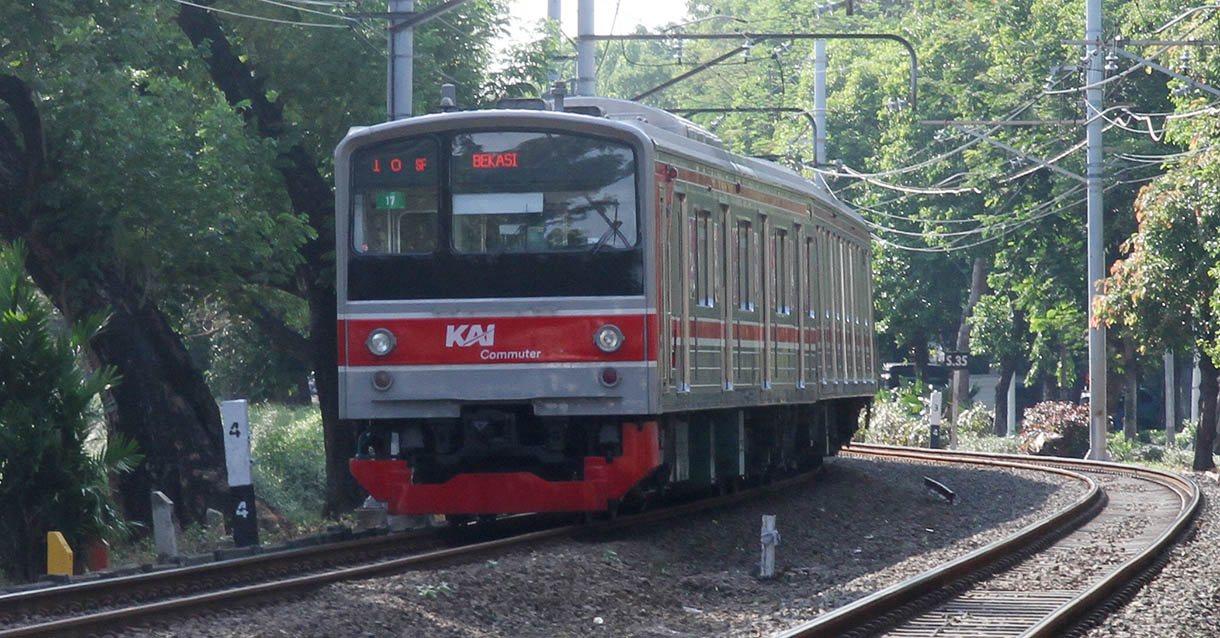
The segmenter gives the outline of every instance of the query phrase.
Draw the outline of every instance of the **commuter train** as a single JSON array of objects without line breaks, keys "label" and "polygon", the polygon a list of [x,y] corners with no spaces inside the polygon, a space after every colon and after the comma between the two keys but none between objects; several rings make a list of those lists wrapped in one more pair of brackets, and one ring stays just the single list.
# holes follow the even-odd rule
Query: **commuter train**
[{"label": "commuter train", "polygon": [[364,423],[350,468],[358,482],[393,514],[489,515],[522,512],[598,512],[674,489],[722,490],[815,466],[849,440],[876,387],[878,375],[872,314],[869,235],[860,217],[829,195],[826,189],[773,162],[731,154],[707,130],[670,113],[620,99],[557,96],[499,109],[439,113],[351,130],[335,153],[340,417]]}]

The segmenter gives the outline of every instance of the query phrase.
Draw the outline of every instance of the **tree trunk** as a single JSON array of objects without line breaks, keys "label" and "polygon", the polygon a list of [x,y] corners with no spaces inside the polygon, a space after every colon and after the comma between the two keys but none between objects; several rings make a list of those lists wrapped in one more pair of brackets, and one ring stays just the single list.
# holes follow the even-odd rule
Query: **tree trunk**
[{"label": "tree trunk", "polygon": [[[274,168],[283,176],[286,190],[295,210],[305,213],[316,235],[302,247],[302,263],[295,277],[299,287],[296,292],[307,301],[310,318],[309,347],[323,421],[327,482],[325,513],[332,514],[349,509],[359,502],[360,488],[350,473],[347,463],[355,447],[355,424],[338,420],[337,328],[333,262],[334,225],[333,212],[334,192],[318,168],[319,160],[298,144],[279,151]],[[282,104],[268,99],[258,73],[235,52],[214,14],[199,8],[182,5],[175,21],[195,46],[208,48],[205,60],[214,83],[261,137],[279,141],[291,125],[284,120]],[[199,4],[212,4],[206,0],[200,0]]]},{"label": "tree trunk", "polygon": [[1218,423],[1217,403],[1218,399],[1217,393],[1220,388],[1220,380],[1217,368],[1210,356],[1200,356],[1199,364],[1201,373],[1200,391],[1202,403],[1200,414],[1201,423],[1197,430],[1197,438],[1195,444],[1195,456],[1192,468],[1197,471],[1207,471],[1215,469],[1212,451],[1216,441],[1216,435]]},{"label": "tree trunk", "polygon": [[918,380],[926,382],[927,378],[927,370],[929,359],[929,354],[927,346],[927,337],[923,333],[915,335],[911,346],[913,353],[913,368],[915,375]]},{"label": "tree trunk", "polygon": [[1127,385],[1123,424],[1124,439],[1131,443],[1137,439],[1138,427],[1138,364],[1136,358],[1136,346],[1134,338],[1123,339],[1123,350]]},{"label": "tree trunk", "polygon": [[999,436],[1008,436],[1011,425],[1007,423],[1008,409],[1008,390],[1016,371],[1016,366],[1009,362],[1001,362],[1001,370],[1000,379],[995,388],[995,400],[994,435]]},{"label": "tree trunk", "polygon": [[[106,412],[109,428],[136,441],[146,460],[140,467],[120,478],[120,499],[129,518],[150,522],[149,490],[161,490],[174,501],[180,522],[203,521],[207,507],[225,507],[227,496],[219,412],[201,373],[195,368],[181,340],[138,283],[129,279],[111,248],[104,222],[93,228],[81,228],[97,217],[49,206],[42,201],[43,185],[55,179],[46,159],[41,118],[28,85],[16,77],[1,76],[0,99],[13,108],[24,144],[19,148],[10,143],[0,149],[0,235],[9,240],[22,239],[28,245],[27,272],[70,323],[104,312],[111,319],[89,345],[94,365],[115,367],[122,379],[109,393],[114,407]],[[54,230],[65,227],[94,232],[64,233]],[[0,134],[8,132],[0,123]]]},{"label": "tree trunk", "polygon": [[[963,308],[956,339],[955,350],[968,353],[970,330],[969,319],[975,307],[986,290],[986,261],[981,257],[976,257],[972,268],[971,287],[967,303]],[[954,371],[952,381],[951,447],[956,447],[957,429],[957,423],[962,403],[969,399],[969,369]]]}]

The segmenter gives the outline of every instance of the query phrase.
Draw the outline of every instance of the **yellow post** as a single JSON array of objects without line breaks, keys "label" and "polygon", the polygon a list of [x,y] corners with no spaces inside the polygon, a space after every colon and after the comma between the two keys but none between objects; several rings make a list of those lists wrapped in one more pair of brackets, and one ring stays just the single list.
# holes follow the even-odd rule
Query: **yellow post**
[{"label": "yellow post", "polygon": [[64,575],[71,576],[73,572],[73,552],[63,535],[57,531],[49,531],[47,535],[47,574],[52,575]]}]

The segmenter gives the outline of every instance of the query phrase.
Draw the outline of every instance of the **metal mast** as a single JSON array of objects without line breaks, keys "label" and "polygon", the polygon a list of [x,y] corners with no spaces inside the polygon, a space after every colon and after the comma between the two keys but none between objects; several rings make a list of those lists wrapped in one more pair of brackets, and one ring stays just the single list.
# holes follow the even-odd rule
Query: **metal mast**
[{"label": "metal mast", "polygon": [[576,94],[582,96],[592,96],[596,95],[595,66],[595,41],[589,38],[594,34],[594,0],[579,0],[578,7],[577,71],[578,78]]},{"label": "metal mast", "polygon": [[1087,190],[1087,209],[1089,356],[1090,460],[1106,460],[1107,414],[1106,410],[1107,382],[1106,351],[1105,347],[1106,329],[1093,319],[1093,304],[1105,275],[1104,268],[1102,181],[1103,170],[1102,151],[1102,105],[1103,57],[1101,53],[1102,19],[1101,0],[1086,0],[1086,46],[1087,68],[1086,80],[1087,158],[1086,178]]},{"label": "metal mast", "polygon": [[[389,62],[387,72],[387,113],[390,121],[412,117],[413,85],[413,45],[414,27],[397,29],[393,28],[394,22],[392,17],[389,35]],[[414,0],[389,0],[389,15],[413,13],[414,9]]]}]

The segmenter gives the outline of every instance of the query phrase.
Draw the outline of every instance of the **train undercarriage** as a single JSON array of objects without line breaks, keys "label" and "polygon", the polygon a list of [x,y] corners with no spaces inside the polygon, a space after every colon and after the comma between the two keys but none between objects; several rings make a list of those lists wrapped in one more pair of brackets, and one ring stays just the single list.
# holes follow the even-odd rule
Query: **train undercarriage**
[{"label": "train undercarriage", "polygon": [[459,418],[377,421],[360,438],[358,455],[351,460],[351,471],[376,500],[386,502],[390,514],[486,515],[525,512],[612,511],[625,501],[650,499],[663,494],[689,494],[730,489],[816,468],[854,435],[860,411],[867,405],[867,398],[847,398],[811,404],[699,411],[648,417],[536,417],[527,405],[476,405],[464,409]]}]

